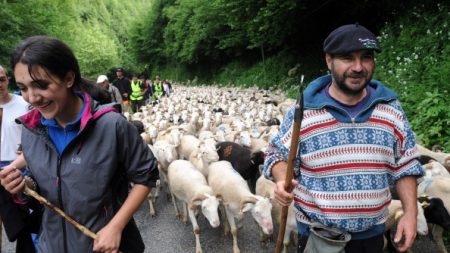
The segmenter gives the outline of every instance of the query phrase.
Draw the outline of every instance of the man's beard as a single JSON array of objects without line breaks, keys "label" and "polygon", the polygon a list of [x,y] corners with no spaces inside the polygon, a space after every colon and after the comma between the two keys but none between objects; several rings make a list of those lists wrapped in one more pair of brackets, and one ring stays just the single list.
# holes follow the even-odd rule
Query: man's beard
[{"label": "man's beard", "polygon": [[[366,88],[372,77],[371,75],[370,75],[366,72],[347,74],[345,73],[341,76],[337,75],[336,73],[332,71],[332,75],[339,89],[345,93],[353,96],[361,94],[362,91]],[[364,78],[367,80],[365,84],[359,88],[355,89],[352,88],[345,83],[345,79],[349,77],[354,78]]]}]

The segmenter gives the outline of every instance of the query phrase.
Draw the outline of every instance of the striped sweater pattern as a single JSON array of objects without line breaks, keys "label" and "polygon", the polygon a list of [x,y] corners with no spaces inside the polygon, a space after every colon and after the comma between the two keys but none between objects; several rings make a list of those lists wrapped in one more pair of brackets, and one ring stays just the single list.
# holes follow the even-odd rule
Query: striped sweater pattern
[{"label": "striped sweater pattern", "polygon": [[[387,207],[391,199],[389,187],[402,177],[409,175],[423,175],[423,170],[416,159],[418,155],[413,132],[397,99],[388,102],[375,104],[373,112],[367,121],[358,123],[344,123],[337,121],[329,111],[334,108],[305,109],[300,132],[300,143],[301,159],[296,158],[294,165],[294,175],[300,183],[294,190],[294,197],[297,221],[308,224],[309,220],[303,213],[315,221],[350,232],[360,232],[368,230],[375,225],[382,224],[386,221],[388,213]],[[264,172],[265,177],[273,180],[270,170],[277,161],[287,161],[291,138],[294,110],[293,106],[285,116],[279,132],[272,140],[266,153]],[[301,169],[301,177],[298,176]]]}]

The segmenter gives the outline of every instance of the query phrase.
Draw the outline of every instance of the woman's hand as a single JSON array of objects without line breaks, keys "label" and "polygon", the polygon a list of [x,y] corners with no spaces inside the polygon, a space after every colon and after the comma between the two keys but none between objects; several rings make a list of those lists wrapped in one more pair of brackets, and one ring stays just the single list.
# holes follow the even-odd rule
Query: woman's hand
[{"label": "woman's hand", "polygon": [[94,241],[94,246],[93,248],[94,252],[113,253],[118,253],[120,244],[122,230],[115,228],[112,224],[108,224],[97,233],[98,238]]},{"label": "woman's hand", "polygon": [[9,165],[4,167],[3,168],[0,172],[0,180],[1,184],[6,190],[12,194],[18,194],[23,192],[25,185],[25,181],[21,171],[14,166]]}]

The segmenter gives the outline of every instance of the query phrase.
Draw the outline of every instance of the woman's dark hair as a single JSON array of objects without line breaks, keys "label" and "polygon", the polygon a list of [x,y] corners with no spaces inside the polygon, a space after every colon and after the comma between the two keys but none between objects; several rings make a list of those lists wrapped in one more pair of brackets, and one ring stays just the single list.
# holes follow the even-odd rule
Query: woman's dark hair
[{"label": "woman's dark hair", "polygon": [[26,39],[16,47],[11,58],[11,69],[15,69],[16,64],[22,63],[28,66],[29,73],[32,79],[36,81],[35,71],[37,67],[40,67],[62,80],[64,80],[69,72],[74,72],[74,84],[72,87],[81,91],[85,91],[95,99],[101,103],[106,103],[111,102],[111,97],[107,91],[97,86],[92,82],[81,77],[80,69],[78,62],[69,46],[68,46],[63,42],[55,38],[47,36],[33,36]]}]

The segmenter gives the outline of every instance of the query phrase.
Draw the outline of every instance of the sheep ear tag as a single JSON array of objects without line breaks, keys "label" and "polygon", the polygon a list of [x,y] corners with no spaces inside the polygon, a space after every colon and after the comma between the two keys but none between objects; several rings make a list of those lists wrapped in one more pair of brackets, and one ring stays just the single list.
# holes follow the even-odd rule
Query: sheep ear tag
[{"label": "sheep ear tag", "polygon": [[428,206],[431,204],[429,202],[425,201],[421,202],[420,203],[423,208],[429,207]]}]

